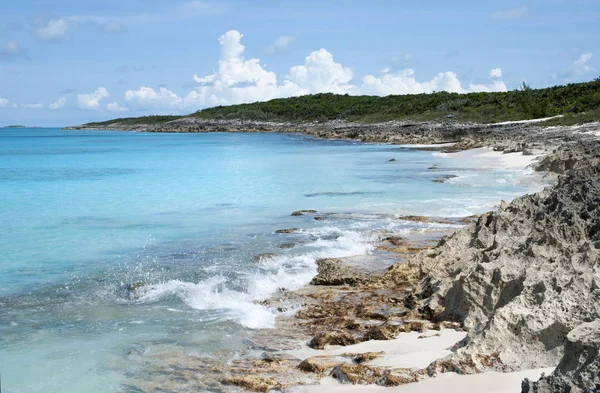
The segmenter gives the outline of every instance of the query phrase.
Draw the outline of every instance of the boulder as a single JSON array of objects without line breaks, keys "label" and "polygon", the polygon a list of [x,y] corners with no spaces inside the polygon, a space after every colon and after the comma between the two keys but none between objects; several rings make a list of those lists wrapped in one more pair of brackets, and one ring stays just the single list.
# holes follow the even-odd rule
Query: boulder
[{"label": "boulder", "polygon": [[563,358],[553,373],[547,376],[543,376],[539,381],[524,380],[522,384],[522,393],[559,393],[563,392],[576,393],[588,393],[600,391],[600,319],[579,325],[568,334]]},{"label": "boulder", "polygon": [[[563,357],[569,333],[578,325],[600,318],[600,169],[598,162],[600,147],[596,144],[596,153],[589,153],[587,162],[561,177],[557,185],[537,194],[523,196],[508,204],[502,204],[497,212],[489,212],[479,217],[475,223],[442,240],[436,249],[417,254],[408,265],[418,268],[424,277],[418,285],[417,292],[422,303],[421,310],[436,320],[449,320],[463,323],[469,334],[452,360],[458,364],[475,363],[464,370],[485,370],[489,368],[505,371],[556,366]],[[385,275],[393,276],[408,269],[395,267]],[[565,168],[572,164],[563,163],[557,167]],[[499,361],[490,362],[493,357]]]},{"label": "boulder", "polygon": [[356,270],[356,269],[345,264],[342,259],[332,258],[324,258],[316,261],[318,270],[318,274],[312,279],[311,284],[314,285],[355,285],[364,282],[366,278],[365,274]]}]

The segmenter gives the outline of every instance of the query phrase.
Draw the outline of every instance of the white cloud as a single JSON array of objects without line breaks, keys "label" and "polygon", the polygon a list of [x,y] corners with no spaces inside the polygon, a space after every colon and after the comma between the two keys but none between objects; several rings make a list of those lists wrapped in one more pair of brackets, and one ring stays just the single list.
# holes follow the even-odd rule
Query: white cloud
[{"label": "white cloud", "polygon": [[22,107],[28,109],[42,109],[44,108],[44,104],[42,103],[32,103],[28,104],[23,104]]},{"label": "white cloud", "polygon": [[492,17],[496,19],[516,19],[521,18],[525,16],[529,13],[529,9],[526,5],[521,6],[521,7],[503,11],[498,11],[493,14]]},{"label": "white cloud", "polygon": [[495,68],[490,71],[489,77],[490,81],[488,84],[470,84],[467,92],[503,92],[508,91],[506,84],[500,79],[503,75],[503,71],[499,68]]},{"label": "white cloud", "polygon": [[295,66],[291,68],[286,79],[298,86],[303,91],[309,93],[330,92],[342,94],[355,89],[350,84],[353,77],[352,69],[344,67],[339,63],[335,62],[331,53],[324,49],[320,49],[311,53],[306,57],[303,65]]},{"label": "white cloud", "polygon": [[220,37],[221,53],[217,69],[211,74],[202,76],[194,75],[193,80],[200,85],[185,96],[180,96],[164,87],[157,91],[152,88],[143,86],[136,90],[130,90],[125,93],[125,99],[130,107],[142,109],[162,109],[172,111],[183,111],[213,105],[224,105],[260,101],[283,97],[329,92],[341,94],[370,94],[379,95],[427,93],[435,91],[443,91],[463,93],[474,91],[506,91],[507,87],[501,79],[502,69],[496,68],[489,72],[489,83],[472,84],[465,88],[453,71],[440,72],[430,80],[419,81],[413,68],[396,71],[386,68],[377,75],[367,75],[358,82],[354,82],[354,74],[352,70],[335,61],[333,55],[325,49],[314,51],[305,58],[303,64],[291,67],[283,78],[278,78],[276,74],[265,69],[259,59],[245,59],[244,54],[245,47],[241,44],[242,34],[232,29]]},{"label": "white cloud", "polygon": [[592,71],[592,68],[586,63],[594,56],[590,53],[582,53],[578,59],[574,61],[571,68],[575,76],[582,76]]},{"label": "white cloud", "polygon": [[118,102],[111,102],[113,103],[109,103],[106,105],[106,109],[109,111],[120,112],[124,112],[130,110],[126,107],[124,107],[120,106]]},{"label": "white cloud", "polygon": [[42,41],[55,42],[66,40],[68,38],[69,22],[64,19],[51,19],[44,21],[38,21],[37,25],[34,31],[35,36]]},{"label": "white cloud", "polygon": [[9,100],[5,98],[1,97],[0,98],[0,108],[3,108],[8,106],[9,104]]},{"label": "white cloud", "polygon": [[17,42],[13,41],[9,41],[0,52],[0,60],[4,60],[11,61],[21,57],[27,58],[27,53],[20,46]]},{"label": "white cloud", "polygon": [[80,109],[100,109],[101,106],[100,103],[101,100],[108,97],[109,95],[108,91],[103,87],[98,87],[93,93],[85,94],[77,94],[78,105]]},{"label": "white cloud", "polygon": [[572,62],[570,66],[560,73],[556,72],[552,74],[552,78],[555,79],[562,78],[566,82],[574,82],[580,80],[585,76],[591,73],[594,69],[589,64],[589,62],[593,56],[592,53],[582,53],[577,59]]},{"label": "white cloud", "polygon": [[145,109],[176,108],[180,106],[183,100],[174,93],[166,88],[162,87],[157,91],[150,87],[143,86],[136,90],[128,90],[125,94],[125,100],[131,105],[138,108]]},{"label": "white cloud", "polygon": [[431,81],[418,82],[413,69],[406,69],[398,72],[392,72],[388,70],[383,70],[382,75],[378,77],[371,75],[364,76],[360,90],[361,94],[383,95],[400,94],[413,94],[426,93],[436,91],[444,91],[461,93],[465,92],[457,76],[454,72],[445,72],[437,74]]},{"label": "white cloud", "polygon": [[490,71],[490,78],[501,78],[503,74],[503,73],[502,69],[498,68],[495,68]]},{"label": "white cloud", "polygon": [[64,97],[60,97],[57,101],[53,103],[48,105],[48,108],[54,110],[60,109],[63,108],[67,101],[68,100]]},{"label": "white cloud", "polygon": [[290,36],[284,36],[286,35],[277,37],[273,44],[272,44],[265,49],[265,51],[269,54],[275,54],[284,51],[290,47],[294,40],[294,38]]}]

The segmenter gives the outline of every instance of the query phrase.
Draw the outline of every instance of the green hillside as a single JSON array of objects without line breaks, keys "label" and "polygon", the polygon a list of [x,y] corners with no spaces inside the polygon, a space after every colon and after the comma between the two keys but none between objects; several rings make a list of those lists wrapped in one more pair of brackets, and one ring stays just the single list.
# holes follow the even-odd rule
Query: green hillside
[{"label": "green hillside", "polygon": [[[570,124],[600,120],[600,77],[594,81],[540,89],[530,89],[525,83],[520,90],[497,93],[474,93],[464,94],[441,92],[426,94],[378,96],[357,96],[329,94],[317,94],[245,104],[209,108],[201,110],[187,116],[200,119],[273,121],[280,122],[306,122],[336,120],[345,120],[369,123],[396,120],[406,120],[421,121],[447,118],[459,121],[469,121],[481,123],[489,123],[564,115],[564,118],[552,120],[552,124]],[[186,116],[149,116],[140,118],[129,118],[89,124],[99,126],[117,122],[124,124],[159,124]]]}]

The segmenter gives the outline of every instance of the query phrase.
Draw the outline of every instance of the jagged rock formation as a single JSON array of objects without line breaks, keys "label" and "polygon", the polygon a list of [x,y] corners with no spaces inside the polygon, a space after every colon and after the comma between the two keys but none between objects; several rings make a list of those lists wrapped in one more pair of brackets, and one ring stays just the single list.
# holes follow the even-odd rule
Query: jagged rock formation
[{"label": "jagged rock formation", "polygon": [[565,349],[565,353],[555,372],[548,376],[544,376],[537,382],[526,379],[522,384],[522,393],[547,393],[558,392],[581,393],[592,393],[600,391],[600,320],[579,325],[568,334]]},{"label": "jagged rock formation", "polygon": [[502,371],[555,366],[562,359],[561,365],[549,379],[531,387],[531,392],[562,392],[562,386],[586,386],[598,380],[598,340],[586,338],[583,333],[597,328],[597,323],[588,324],[600,318],[600,143],[568,147],[554,154],[554,167],[569,171],[559,179],[557,185],[537,194],[523,196],[509,204],[503,203],[499,210],[482,215],[474,224],[441,241],[437,248],[422,252],[402,268],[391,269],[387,275],[414,275],[414,269],[420,268],[423,279],[417,289],[421,299],[420,311],[435,319],[448,319],[462,322],[469,333],[452,359],[446,359],[430,367],[430,373],[449,370],[467,373],[493,369]]}]

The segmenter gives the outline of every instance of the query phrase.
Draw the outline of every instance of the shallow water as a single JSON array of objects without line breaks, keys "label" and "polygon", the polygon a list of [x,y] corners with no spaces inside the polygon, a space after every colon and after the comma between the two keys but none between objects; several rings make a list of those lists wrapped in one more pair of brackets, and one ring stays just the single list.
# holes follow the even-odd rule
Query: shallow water
[{"label": "shallow water", "polygon": [[[282,288],[295,289],[307,284],[315,273],[315,258],[359,255],[371,252],[382,229],[405,233],[450,227],[442,225],[406,222],[396,219],[401,213],[461,217],[490,210],[494,204],[540,187],[527,169],[500,170],[471,157],[457,159],[395,146],[318,140],[296,135],[270,134],[163,134],[97,131],[64,131],[57,129],[0,129],[0,371],[5,392],[101,392],[134,391],[127,381],[137,378],[159,378],[147,369],[128,361],[132,353],[150,357],[168,347],[208,357],[245,349],[248,331],[273,326],[277,312],[256,303]],[[310,216],[290,217],[291,211],[311,208],[331,215],[317,222]],[[132,298],[125,285],[144,282],[138,298]],[[298,234],[274,234],[275,229],[300,227]],[[254,256],[267,252],[281,254],[258,261]],[[442,184],[431,181],[447,175],[458,175]],[[281,243],[297,243],[293,249],[279,249]]]}]

